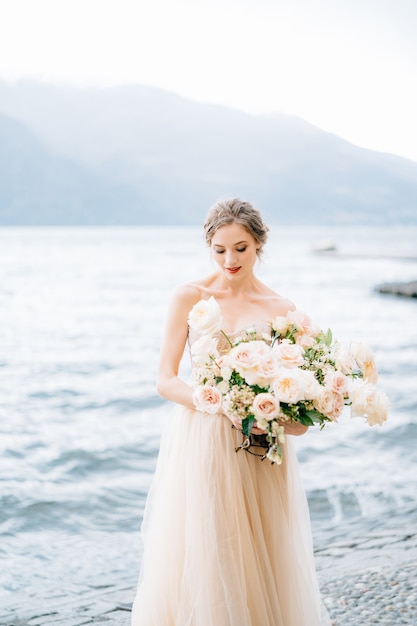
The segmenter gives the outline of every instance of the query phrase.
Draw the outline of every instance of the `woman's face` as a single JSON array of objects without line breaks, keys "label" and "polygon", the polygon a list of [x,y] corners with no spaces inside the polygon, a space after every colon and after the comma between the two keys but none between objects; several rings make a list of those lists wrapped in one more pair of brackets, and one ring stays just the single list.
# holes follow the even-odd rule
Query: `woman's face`
[{"label": "woman's face", "polygon": [[252,272],[255,263],[257,258],[257,251],[259,247],[254,238],[241,224],[233,223],[220,227],[215,233],[211,242],[211,246],[212,256],[222,272],[229,278],[240,277]]}]

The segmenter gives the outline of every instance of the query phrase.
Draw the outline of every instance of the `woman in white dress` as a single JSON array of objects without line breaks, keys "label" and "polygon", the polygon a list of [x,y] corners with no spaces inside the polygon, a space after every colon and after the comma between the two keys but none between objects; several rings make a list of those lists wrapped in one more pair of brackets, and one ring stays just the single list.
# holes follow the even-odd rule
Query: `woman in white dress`
[{"label": "woman in white dress", "polygon": [[[142,528],[144,554],[132,615],[132,626],[330,626],[329,617],[322,604],[316,577],[308,507],[290,437],[286,437],[282,465],[260,462],[258,442],[263,431],[253,428],[252,446],[244,451],[235,451],[242,441],[239,421],[222,413],[209,414],[198,411],[194,404],[192,386],[178,377],[179,367],[186,345],[190,348],[199,335],[188,326],[188,315],[197,302],[214,297],[221,309],[223,320],[222,328],[232,339],[251,327],[260,339],[271,333],[271,320],[295,309],[294,304],[265,285],[254,275],[254,267],[266,241],[268,229],[257,210],[249,203],[234,199],[217,203],[210,210],[204,227],[207,241],[217,268],[213,274],[177,288],[169,311],[158,371],[158,393],[178,406],[167,412],[167,428],[162,439],[156,471],[148,497]],[[306,426],[285,423],[287,435],[304,435]],[[218,333],[218,351],[227,352],[228,344],[223,334]]]}]

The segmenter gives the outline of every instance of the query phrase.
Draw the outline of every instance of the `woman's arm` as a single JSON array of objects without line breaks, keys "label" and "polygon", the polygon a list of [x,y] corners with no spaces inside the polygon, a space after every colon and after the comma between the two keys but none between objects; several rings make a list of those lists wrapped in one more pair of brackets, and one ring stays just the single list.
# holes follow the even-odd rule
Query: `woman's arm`
[{"label": "woman's arm", "polygon": [[303,434],[308,430],[308,426],[306,426],[298,422],[289,423],[287,422],[280,422],[281,424],[284,428],[285,434],[298,436]]},{"label": "woman's arm", "polygon": [[195,409],[192,397],[192,388],[179,378],[178,374],[187,339],[188,329],[188,314],[192,307],[199,300],[199,292],[196,287],[184,286],[176,289],[168,313],[165,331],[161,349],[157,378],[157,391],[162,397],[191,409]]}]

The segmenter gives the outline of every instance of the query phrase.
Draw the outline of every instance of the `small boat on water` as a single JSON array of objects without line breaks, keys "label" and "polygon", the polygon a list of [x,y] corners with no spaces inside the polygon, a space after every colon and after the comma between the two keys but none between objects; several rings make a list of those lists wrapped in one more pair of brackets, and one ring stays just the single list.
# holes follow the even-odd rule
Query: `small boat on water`
[{"label": "small boat on water", "polygon": [[330,241],[324,241],[320,242],[317,246],[313,248],[313,252],[316,254],[336,254],[337,250],[336,246],[333,241],[328,240]]}]

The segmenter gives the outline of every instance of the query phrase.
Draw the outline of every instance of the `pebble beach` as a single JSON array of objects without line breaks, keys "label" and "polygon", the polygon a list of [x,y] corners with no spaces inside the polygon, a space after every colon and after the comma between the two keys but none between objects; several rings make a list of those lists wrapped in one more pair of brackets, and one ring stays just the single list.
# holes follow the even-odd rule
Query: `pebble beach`
[{"label": "pebble beach", "polygon": [[[367,532],[359,536],[361,523],[335,528],[333,539],[320,546],[320,532],[316,538],[315,552],[318,575],[324,603],[332,619],[332,626],[395,626],[400,625],[417,626],[417,511],[406,511],[406,523],[402,524],[402,517],[381,521],[372,533]],[[130,626],[130,610],[134,589],[114,586],[81,595],[76,598],[62,597],[43,598],[41,603],[34,598],[32,603],[26,598],[16,599],[15,607],[5,615],[0,613],[0,625],[5,626],[79,626],[94,624],[102,624],[106,626]],[[28,608],[22,611],[22,605]]]},{"label": "pebble beach", "polygon": [[399,624],[417,625],[417,511],[408,511],[409,518],[405,524],[401,516],[397,519],[384,520],[370,533],[357,534],[360,529],[356,527],[340,532],[340,536],[326,546],[316,548],[316,561],[322,596],[331,617],[333,626],[369,626],[374,625],[395,626]]}]

